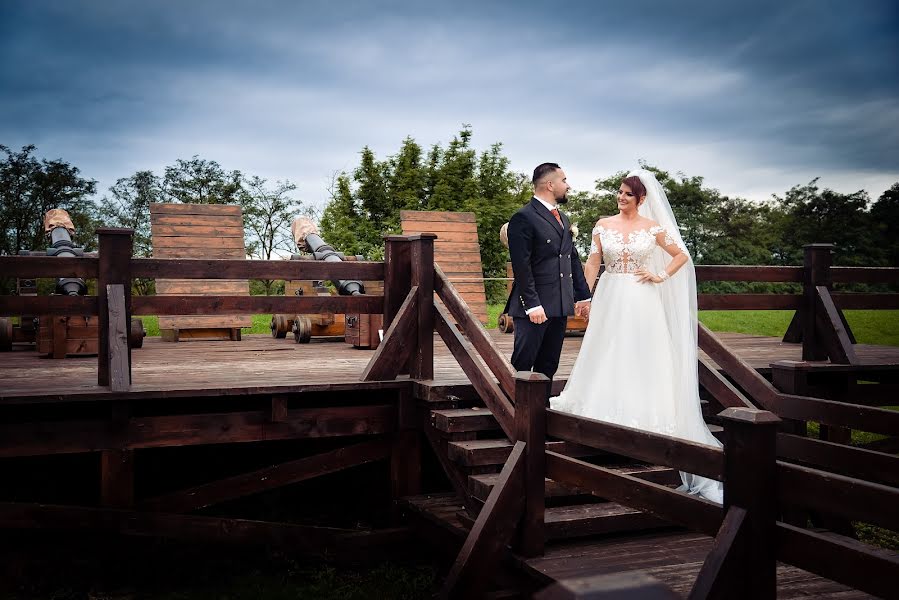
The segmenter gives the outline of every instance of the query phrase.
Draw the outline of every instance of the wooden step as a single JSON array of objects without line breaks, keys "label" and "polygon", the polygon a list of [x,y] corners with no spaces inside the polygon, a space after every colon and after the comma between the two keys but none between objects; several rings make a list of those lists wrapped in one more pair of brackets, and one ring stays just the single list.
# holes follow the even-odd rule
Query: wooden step
[{"label": "wooden step", "polygon": [[669,523],[651,515],[616,503],[606,502],[600,503],[547,508],[545,512],[546,536],[548,540],[557,540],[627,531],[635,531],[669,526]]},{"label": "wooden step", "polygon": [[[545,532],[547,541],[551,541],[623,532],[634,532],[672,526],[672,524],[649,514],[612,502],[598,503],[546,508],[544,512]],[[458,511],[456,515],[459,521],[469,529],[474,525],[475,517],[463,509]]]},{"label": "wooden step", "polygon": [[[450,459],[462,465],[467,466],[501,465],[505,463],[512,449],[512,444],[506,439],[484,439],[482,440],[458,441],[450,441],[447,445],[447,454]],[[602,453],[594,449],[562,441],[551,441],[546,443],[546,450],[574,457],[594,456]]]},{"label": "wooden step", "polygon": [[[490,410],[482,407],[474,407],[472,408],[456,408],[431,411],[431,425],[443,433],[454,433],[484,431],[497,431],[501,428]],[[723,440],[723,427],[715,424],[708,424],[708,428],[717,439]]]},{"label": "wooden step", "polygon": [[[470,475],[468,479],[468,488],[471,495],[482,502],[486,501],[495,484],[499,477],[499,473],[487,473],[489,474]],[[545,479],[545,493],[547,498],[570,496],[578,494],[577,490],[563,485],[550,479]]]},{"label": "wooden step", "polygon": [[[666,467],[650,465],[633,465],[611,466],[606,465],[605,468],[624,474],[663,485],[676,486],[682,484],[679,474],[676,470]],[[468,485],[471,495],[484,503],[499,477],[499,473],[487,473],[489,474],[470,475],[468,479]],[[547,498],[555,498],[585,493],[573,488],[569,487],[550,479],[545,479],[545,493]]]},{"label": "wooden step", "polygon": [[431,425],[441,432],[448,433],[500,430],[499,425],[491,411],[485,408],[473,407],[475,408],[462,408],[446,410],[431,410]]}]

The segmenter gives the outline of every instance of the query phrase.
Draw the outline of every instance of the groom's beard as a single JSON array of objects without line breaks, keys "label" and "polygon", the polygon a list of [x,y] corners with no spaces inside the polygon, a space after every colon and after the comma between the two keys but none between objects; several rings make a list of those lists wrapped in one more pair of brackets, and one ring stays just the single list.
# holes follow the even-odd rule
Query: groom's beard
[{"label": "groom's beard", "polygon": [[560,198],[556,199],[557,204],[562,205],[566,204],[568,202],[568,198],[566,194]]}]

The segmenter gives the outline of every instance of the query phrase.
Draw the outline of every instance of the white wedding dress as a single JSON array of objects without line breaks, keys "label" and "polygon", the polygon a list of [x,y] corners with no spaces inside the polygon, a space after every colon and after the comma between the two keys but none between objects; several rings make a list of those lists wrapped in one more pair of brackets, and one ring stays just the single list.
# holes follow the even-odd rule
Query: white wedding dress
[{"label": "white wedding dress", "polygon": [[[698,392],[697,340],[695,273],[691,259],[668,280],[659,284],[639,282],[635,272],[643,268],[658,274],[671,258],[662,247],[676,245],[689,257],[674,223],[664,192],[649,171],[637,171],[648,192],[640,213],[666,226],[641,229],[628,234],[598,225],[592,232],[600,241],[606,270],[600,278],[594,293],[588,325],[578,357],[561,396],[550,399],[552,409],[718,447],[722,446],[708,429],[703,419]],[[721,482],[682,472],[683,490],[722,504],[723,491]]]}]

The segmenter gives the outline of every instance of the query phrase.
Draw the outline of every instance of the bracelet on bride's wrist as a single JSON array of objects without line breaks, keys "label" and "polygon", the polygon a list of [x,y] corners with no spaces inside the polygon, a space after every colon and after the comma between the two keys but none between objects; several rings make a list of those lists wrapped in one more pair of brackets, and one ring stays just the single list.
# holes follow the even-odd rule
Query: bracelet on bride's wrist
[{"label": "bracelet on bride's wrist", "polygon": [[658,277],[660,277],[661,281],[662,282],[663,282],[671,277],[670,276],[667,272],[663,270],[662,272],[658,273]]}]

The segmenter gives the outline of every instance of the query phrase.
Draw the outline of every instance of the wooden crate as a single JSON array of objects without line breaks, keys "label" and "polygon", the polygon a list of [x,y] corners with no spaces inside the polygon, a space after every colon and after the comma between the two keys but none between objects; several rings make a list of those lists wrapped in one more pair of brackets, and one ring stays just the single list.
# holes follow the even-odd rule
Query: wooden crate
[{"label": "wooden crate", "polygon": [[53,356],[55,358],[65,358],[65,356],[81,356],[96,355],[98,351],[98,334],[99,318],[95,316],[39,316],[39,324],[35,336],[37,350],[40,354]]},{"label": "wooden crate", "polygon": [[345,342],[350,344],[357,348],[366,348],[373,349],[377,348],[380,342],[379,330],[383,327],[383,315],[379,314],[347,314],[345,318],[345,331],[344,336]]},{"label": "wooden crate", "polygon": [[[245,252],[241,207],[226,205],[174,204],[150,204],[154,258],[169,258],[245,259]],[[252,317],[248,315],[218,315],[177,316],[159,315],[159,323],[162,339],[168,341],[178,341],[194,339],[207,340],[215,339],[240,340],[240,327],[252,327]],[[156,279],[156,291],[157,295],[236,296],[249,296],[249,286],[247,280],[190,279]]]},{"label": "wooden crate", "polygon": [[487,306],[476,219],[474,213],[468,212],[424,211],[409,211],[405,210],[400,212],[402,233],[408,235],[419,233],[433,233],[437,235],[434,250],[435,263],[439,265],[472,311],[482,323],[486,324],[488,319]]}]

